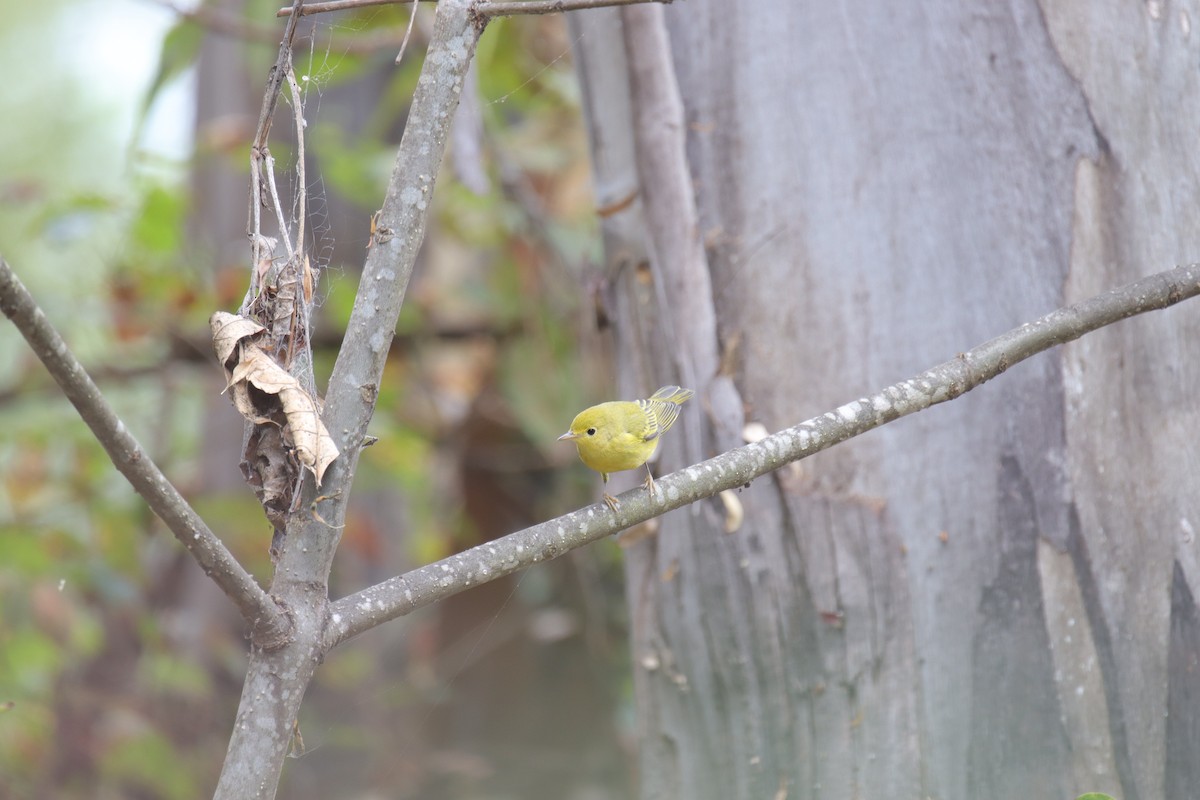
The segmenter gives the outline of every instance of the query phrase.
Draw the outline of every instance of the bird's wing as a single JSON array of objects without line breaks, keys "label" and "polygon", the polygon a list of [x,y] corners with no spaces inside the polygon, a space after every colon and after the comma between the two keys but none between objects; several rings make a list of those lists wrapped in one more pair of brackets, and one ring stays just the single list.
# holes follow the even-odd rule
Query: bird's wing
[{"label": "bird's wing", "polygon": [[660,431],[666,431],[673,425],[680,412],[680,406],[672,402],[665,402],[659,401],[654,403],[653,411],[656,419],[657,425]]},{"label": "bird's wing", "polygon": [[644,413],[646,418],[646,425],[643,437],[644,441],[651,441],[670,428],[678,416],[679,412],[679,406],[671,402],[664,402],[660,400],[649,399],[637,401],[638,405]]},{"label": "bird's wing", "polygon": [[641,439],[648,442],[657,438],[666,428],[660,424],[659,418],[656,412],[655,406],[662,404],[657,401],[649,400],[638,400],[636,403],[644,419],[643,424],[643,428],[640,434]]}]

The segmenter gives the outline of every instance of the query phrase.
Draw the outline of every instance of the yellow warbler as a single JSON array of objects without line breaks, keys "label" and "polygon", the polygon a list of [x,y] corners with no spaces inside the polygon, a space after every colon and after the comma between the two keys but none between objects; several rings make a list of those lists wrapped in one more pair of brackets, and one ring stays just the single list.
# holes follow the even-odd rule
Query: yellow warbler
[{"label": "yellow warbler", "polygon": [[[581,459],[586,466],[600,473],[605,484],[612,472],[634,469],[646,463],[654,453],[661,435],[671,427],[679,414],[679,406],[694,395],[694,391],[676,386],[663,386],[648,399],[633,401],[612,401],[590,407],[576,416],[568,432],[559,437],[559,441],[574,441]],[[605,491],[603,500],[615,511],[619,502]],[[648,463],[646,487],[652,494],[656,490]]]}]

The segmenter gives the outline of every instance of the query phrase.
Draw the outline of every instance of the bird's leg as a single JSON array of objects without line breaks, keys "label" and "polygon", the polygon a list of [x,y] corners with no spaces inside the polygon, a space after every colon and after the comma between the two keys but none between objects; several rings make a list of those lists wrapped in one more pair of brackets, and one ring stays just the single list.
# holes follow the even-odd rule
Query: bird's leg
[{"label": "bird's leg", "polygon": [[619,501],[613,496],[607,493],[606,489],[609,476],[608,473],[601,472],[604,489],[603,494],[603,499],[605,503],[612,511],[617,512],[619,505]]},{"label": "bird's leg", "polygon": [[644,483],[652,498],[656,496],[656,488],[649,464],[646,464],[647,472],[647,477]]}]

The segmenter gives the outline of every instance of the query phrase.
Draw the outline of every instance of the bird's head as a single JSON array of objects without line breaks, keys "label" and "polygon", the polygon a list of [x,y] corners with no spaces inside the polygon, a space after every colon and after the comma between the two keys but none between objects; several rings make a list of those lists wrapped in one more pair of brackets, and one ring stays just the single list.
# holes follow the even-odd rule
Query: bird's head
[{"label": "bird's head", "polygon": [[602,437],[605,428],[603,415],[593,408],[580,413],[573,421],[568,431],[559,437],[558,441],[584,441],[598,437]]}]

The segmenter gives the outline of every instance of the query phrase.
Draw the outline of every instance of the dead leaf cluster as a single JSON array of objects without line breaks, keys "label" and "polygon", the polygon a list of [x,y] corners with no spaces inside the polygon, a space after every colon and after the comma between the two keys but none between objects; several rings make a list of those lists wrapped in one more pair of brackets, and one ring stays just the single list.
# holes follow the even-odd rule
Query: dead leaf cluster
[{"label": "dead leaf cluster", "polygon": [[243,470],[277,528],[281,527],[276,517],[287,510],[296,482],[295,470],[288,465],[295,463],[313,473],[320,486],[326,469],[338,457],[338,449],[321,420],[319,402],[262,347],[267,329],[253,320],[226,312],[215,312],[210,319],[214,350],[226,374],[227,388],[235,407],[255,428],[248,438]]}]

